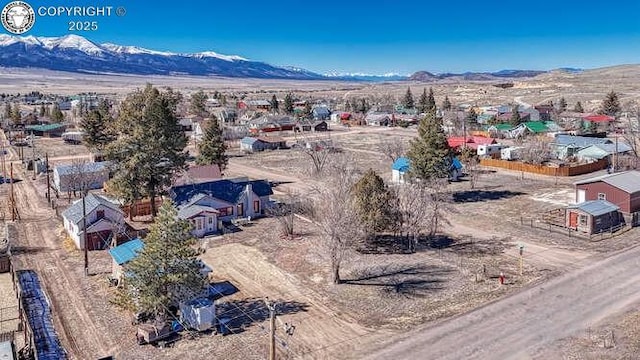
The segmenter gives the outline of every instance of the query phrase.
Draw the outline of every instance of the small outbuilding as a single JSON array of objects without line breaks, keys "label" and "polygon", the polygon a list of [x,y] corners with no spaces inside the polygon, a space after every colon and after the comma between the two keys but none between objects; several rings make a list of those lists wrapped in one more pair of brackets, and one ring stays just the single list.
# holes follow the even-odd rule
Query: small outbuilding
[{"label": "small outbuilding", "polygon": [[109,162],[92,162],[90,163],[84,163],[55,166],[53,170],[53,179],[54,187],[60,192],[80,191],[84,189],[89,190],[99,189],[103,187],[104,183],[109,180]]},{"label": "small outbuilding", "polygon": [[592,200],[567,207],[566,212],[566,226],[571,229],[589,234],[594,234],[604,232],[624,223],[624,219],[620,211],[619,207],[605,200]]},{"label": "small outbuilding", "polygon": [[211,300],[207,298],[197,298],[180,304],[180,315],[181,321],[185,324],[187,328],[199,331],[205,331],[214,327],[216,319],[215,307],[215,303]]},{"label": "small outbuilding", "polygon": [[282,149],[286,148],[286,140],[280,137],[275,136],[271,137],[246,137],[240,140],[241,150],[252,152],[256,152],[266,150],[271,150]]},{"label": "small outbuilding", "polygon": [[144,245],[141,239],[136,238],[111,249],[108,251],[112,258],[112,278],[118,281],[118,284],[121,280],[123,275],[123,269],[124,265],[132,260],[138,256],[139,252],[143,249]]},{"label": "small outbuilding", "polygon": [[404,157],[399,157],[401,158],[396,159],[392,165],[392,182],[398,184],[404,183],[406,174],[409,172],[410,166],[410,162],[408,158]]}]

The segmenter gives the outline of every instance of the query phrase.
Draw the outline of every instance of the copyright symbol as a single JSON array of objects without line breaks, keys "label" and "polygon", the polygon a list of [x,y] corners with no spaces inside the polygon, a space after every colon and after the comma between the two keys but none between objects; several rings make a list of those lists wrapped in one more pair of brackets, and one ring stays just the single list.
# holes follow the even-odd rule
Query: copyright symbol
[{"label": "copyright symbol", "polygon": [[119,16],[124,16],[126,13],[126,8],[122,6],[121,6],[116,9],[116,15]]}]

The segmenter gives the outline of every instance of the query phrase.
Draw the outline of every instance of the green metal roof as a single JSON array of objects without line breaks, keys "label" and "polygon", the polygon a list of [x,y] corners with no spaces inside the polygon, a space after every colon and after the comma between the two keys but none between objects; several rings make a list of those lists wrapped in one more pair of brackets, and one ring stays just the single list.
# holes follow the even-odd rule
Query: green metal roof
[{"label": "green metal roof", "polygon": [[28,130],[38,131],[42,132],[46,132],[59,129],[64,128],[65,124],[48,124],[44,125],[27,125],[25,128]]},{"label": "green metal roof", "polygon": [[524,123],[527,128],[534,133],[540,133],[549,131],[549,129],[543,122],[535,121],[529,121],[531,122],[526,122]]}]

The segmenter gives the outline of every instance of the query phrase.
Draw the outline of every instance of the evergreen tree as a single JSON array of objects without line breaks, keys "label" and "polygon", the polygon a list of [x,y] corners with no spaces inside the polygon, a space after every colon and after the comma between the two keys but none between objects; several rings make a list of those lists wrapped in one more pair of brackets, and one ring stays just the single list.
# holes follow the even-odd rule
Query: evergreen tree
[{"label": "evergreen tree", "polygon": [[519,125],[522,121],[519,111],[519,106],[518,104],[514,104],[512,108],[511,115],[509,123],[514,127]]},{"label": "evergreen tree", "polygon": [[575,112],[583,113],[584,111],[584,110],[580,101],[579,101],[575,104],[574,109]]},{"label": "evergreen tree", "polygon": [[40,117],[44,117],[46,113],[46,112],[44,104],[41,104],[41,105],[39,109],[39,115]]},{"label": "evergreen tree", "polygon": [[107,145],[116,139],[113,129],[113,124],[114,120],[110,112],[110,107],[107,101],[103,100],[99,105],[97,109],[92,110],[85,116],[81,122],[81,125],[85,133],[83,139],[89,149],[93,150],[101,154]]},{"label": "evergreen tree", "polygon": [[217,165],[221,173],[223,173],[227,166],[228,162],[228,158],[226,154],[227,148],[223,136],[223,132],[216,117],[214,116],[207,126],[202,139],[199,145],[199,154],[196,160],[197,164],[202,165]]},{"label": "evergreen tree", "polygon": [[22,124],[22,117],[21,113],[20,106],[17,102],[13,107],[11,111],[11,119],[14,125],[17,125]]},{"label": "evergreen tree", "polygon": [[51,117],[51,109],[49,105],[46,105],[45,108],[45,116],[50,117]]},{"label": "evergreen tree", "polygon": [[357,111],[364,114],[365,113],[369,111],[370,107],[366,99],[367,98],[362,98],[359,103],[357,109]]},{"label": "evergreen tree", "polygon": [[271,105],[272,111],[277,112],[278,112],[279,106],[277,98],[275,94],[272,96],[271,103],[270,101]]},{"label": "evergreen tree", "polygon": [[414,101],[410,87],[408,87],[404,97],[403,100],[402,105],[403,105],[405,109],[413,109],[415,106]]},{"label": "evergreen tree", "polygon": [[350,112],[352,111],[352,106],[351,102],[347,99],[345,103],[345,111]]},{"label": "evergreen tree", "polygon": [[381,232],[388,228],[392,220],[391,198],[391,194],[387,186],[384,181],[373,169],[369,169],[354,186],[351,193],[354,199],[354,205],[356,213],[360,219],[362,226],[369,232]]},{"label": "evergreen tree", "polygon": [[285,97],[283,102],[284,110],[285,113],[290,115],[293,114],[294,110],[294,102],[293,97],[291,93],[288,93]]},{"label": "evergreen tree", "polygon": [[465,116],[465,122],[468,124],[476,124],[477,122],[477,116],[478,116],[473,108],[470,108],[466,115]]},{"label": "evergreen tree", "polygon": [[53,122],[59,123],[63,121],[64,119],[64,115],[60,108],[59,104],[57,103],[55,103],[51,112],[51,118]]},{"label": "evergreen tree", "polygon": [[567,107],[567,103],[564,97],[561,97],[559,101],[558,107],[558,111],[561,113],[566,111]]},{"label": "evergreen tree", "polygon": [[411,164],[410,173],[412,177],[423,180],[431,180],[439,178],[447,178],[452,160],[452,152],[448,144],[446,135],[443,128],[442,119],[436,117],[434,113],[427,112],[426,116],[420,121],[418,129],[418,137],[411,141],[409,150],[407,154]]},{"label": "evergreen tree", "polygon": [[310,102],[306,102],[303,110],[302,117],[305,118],[311,118],[312,114],[312,107]]},{"label": "evergreen tree", "polygon": [[124,266],[125,279],[124,286],[119,293],[121,303],[128,305],[138,311],[154,315],[156,319],[165,320],[172,316],[169,311],[172,306],[176,306],[182,301],[188,300],[202,293],[206,282],[206,277],[201,271],[201,261],[197,258],[198,252],[194,246],[196,242],[190,233],[192,226],[189,221],[179,219],[176,209],[170,199],[166,200],[161,207],[158,216],[150,227],[150,231],[144,241],[144,246],[137,256]]},{"label": "evergreen tree", "polygon": [[429,103],[428,96],[426,90],[426,88],[423,88],[423,91],[419,99],[417,109],[419,113],[426,113]]},{"label": "evergreen tree", "polygon": [[192,94],[190,100],[190,111],[197,116],[206,117],[209,115],[206,109],[206,103],[208,96],[201,90]]},{"label": "evergreen tree", "polygon": [[452,106],[452,105],[448,97],[449,96],[445,96],[445,100],[444,98],[442,105],[442,109],[447,111],[451,110]]},{"label": "evergreen tree", "polygon": [[602,114],[615,117],[620,111],[620,106],[619,97],[617,93],[611,90],[606,96],[602,104],[601,112]]},{"label": "evergreen tree", "polygon": [[426,109],[425,109],[427,113],[433,113],[435,118],[435,116],[437,108],[433,90],[434,89],[430,88],[429,91],[427,99],[427,104]]},{"label": "evergreen tree", "polygon": [[181,100],[181,96],[170,89],[161,92],[149,84],[142,90],[138,90],[128,95],[121,105],[119,115],[115,122],[118,138],[107,146],[105,153],[107,160],[111,160],[115,176],[109,181],[109,186],[116,194],[130,203],[143,197],[150,197],[152,216],[157,214],[155,203],[156,197],[167,189],[172,183],[172,179],[185,168],[187,139],[182,130],[176,115],[176,106]]},{"label": "evergreen tree", "polygon": [[12,115],[13,111],[12,108],[11,103],[7,102],[5,105],[3,116],[4,119],[12,119]]}]

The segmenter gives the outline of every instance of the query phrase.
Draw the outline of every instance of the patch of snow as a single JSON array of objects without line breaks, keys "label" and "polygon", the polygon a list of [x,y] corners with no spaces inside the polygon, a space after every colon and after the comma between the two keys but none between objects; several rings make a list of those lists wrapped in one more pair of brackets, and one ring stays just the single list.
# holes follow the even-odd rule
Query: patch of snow
[{"label": "patch of snow", "polygon": [[549,203],[562,206],[567,206],[575,203],[575,194],[574,190],[567,189],[565,190],[560,190],[555,192],[549,193],[545,193],[535,194],[529,198],[533,199],[531,200]]},{"label": "patch of snow", "polygon": [[74,49],[88,54],[95,55],[100,54],[104,52],[104,50],[92,42],[81,36],[72,34],[61,37],[42,37],[36,38],[41,42],[43,47],[50,50],[56,48],[70,49]]},{"label": "patch of snow", "polygon": [[235,55],[227,55],[219,54],[215,52],[211,51],[204,51],[206,52],[202,52],[191,54],[186,54],[186,56],[190,56],[200,58],[212,57],[227,61],[248,61],[248,59]]},{"label": "patch of snow", "polygon": [[106,49],[113,52],[117,53],[134,54],[146,54],[164,56],[173,56],[177,55],[176,53],[168,52],[157,51],[139,47],[135,46],[129,46],[119,45],[111,43],[104,43],[100,45]]}]

